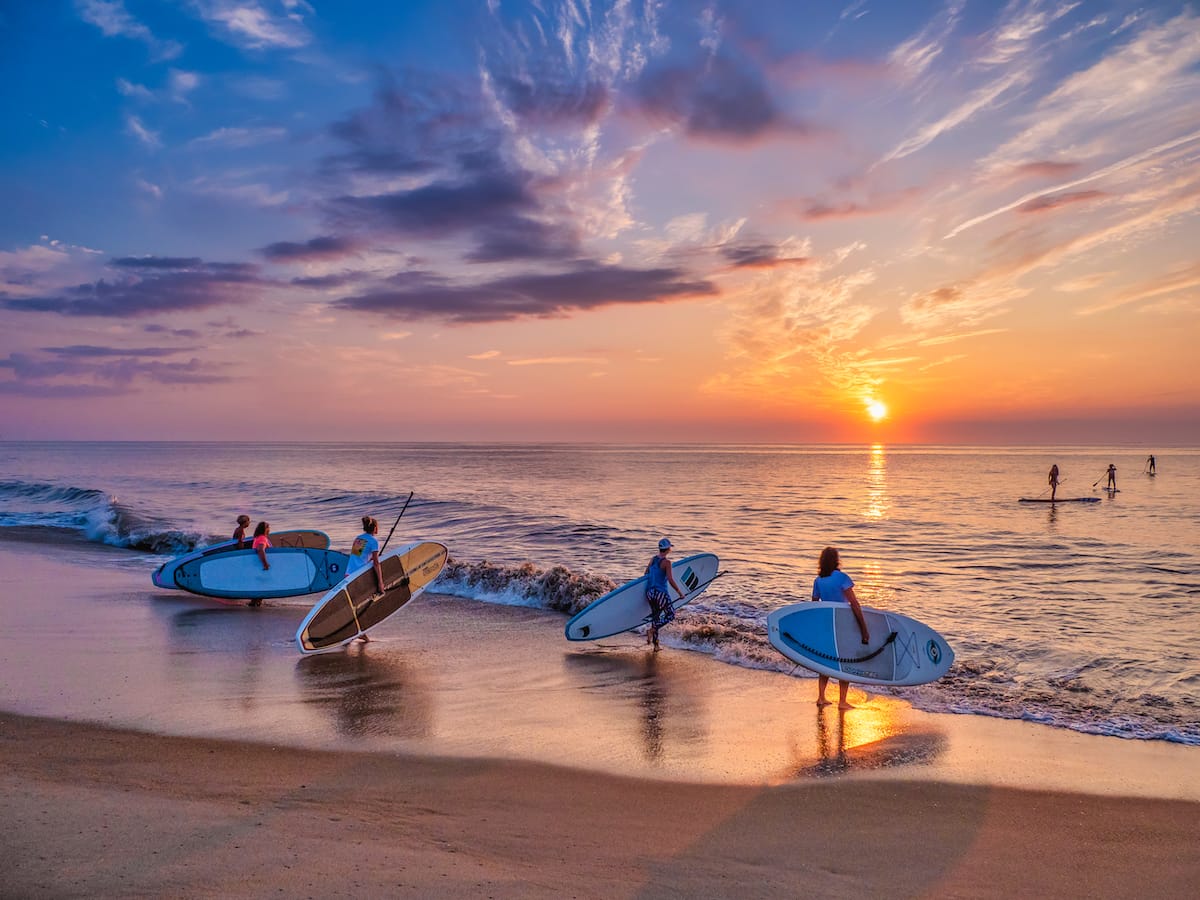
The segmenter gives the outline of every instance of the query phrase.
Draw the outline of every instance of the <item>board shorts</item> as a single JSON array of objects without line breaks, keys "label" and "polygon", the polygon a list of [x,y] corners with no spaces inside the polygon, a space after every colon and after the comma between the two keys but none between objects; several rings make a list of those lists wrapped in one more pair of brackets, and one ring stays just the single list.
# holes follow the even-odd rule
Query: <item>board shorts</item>
[{"label": "board shorts", "polygon": [[650,623],[656,627],[662,627],[675,619],[675,612],[669,594],[659,589],[651,588],[646,590],[645,596],[651,612]]}]

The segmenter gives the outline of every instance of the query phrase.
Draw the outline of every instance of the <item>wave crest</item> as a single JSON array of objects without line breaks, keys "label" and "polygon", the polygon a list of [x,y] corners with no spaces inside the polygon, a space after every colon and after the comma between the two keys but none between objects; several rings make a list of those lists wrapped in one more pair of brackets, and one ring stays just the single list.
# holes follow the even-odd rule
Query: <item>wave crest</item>
[{"label": "wave crest", "polygon": [[437,582],[436,591],[488,602],[548,609],[573,615],[604,594],[615,588],[617,583],[601,575],[576,572],[560,564],[544,570],[528,562],[513,567],[486,562],[468,563],[450,558]]}]

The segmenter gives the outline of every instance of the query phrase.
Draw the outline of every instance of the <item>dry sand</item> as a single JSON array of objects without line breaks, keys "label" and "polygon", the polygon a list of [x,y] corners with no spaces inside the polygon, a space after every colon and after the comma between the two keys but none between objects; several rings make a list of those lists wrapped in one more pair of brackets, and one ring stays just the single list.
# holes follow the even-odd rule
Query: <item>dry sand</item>
[{"label": "dry sand", "polygon": [[240,743],[148,735],[59,721],[1,715],[0,815],[5,823],[5,897],[177,896],[766,897],[1135,897],[1194,897],[1200,880],[1199,807],[1195,803],[896,781],[813,781],[773,787],[701,785],[639,780],[515,761],[479,761],[295,750]]}]

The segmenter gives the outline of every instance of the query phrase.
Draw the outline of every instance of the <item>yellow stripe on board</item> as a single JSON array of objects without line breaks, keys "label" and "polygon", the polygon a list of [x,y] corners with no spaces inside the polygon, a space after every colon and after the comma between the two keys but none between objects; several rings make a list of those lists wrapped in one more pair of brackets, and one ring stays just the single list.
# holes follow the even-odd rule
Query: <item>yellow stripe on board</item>
[{"label": "yellow stripe on board", "polygon": [[359,622],[354,604],[350,597],[349,592],[344,590],[343,593],[346,599],[352,614],[357,632],[362,633],[362,628]]}]

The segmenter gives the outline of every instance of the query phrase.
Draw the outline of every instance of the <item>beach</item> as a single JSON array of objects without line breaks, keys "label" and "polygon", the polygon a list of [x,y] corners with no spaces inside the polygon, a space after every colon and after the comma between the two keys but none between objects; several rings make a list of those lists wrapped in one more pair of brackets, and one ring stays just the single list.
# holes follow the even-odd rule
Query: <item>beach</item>
[{"label": "beach", "polygon": [[1191,896],[1200,874],[1200,794],[1193,747],[1079,734],[1025,722],[925,713],[896,698],[851,691],[855,711],[816,710],[815,680],[728,666],[703,655],[671,650],[652,655],[637,634],[579,646],[561,640],[562,615],[429,593],[378,629],[375,641],[339,653],[301,659],[290,639],[309,598],[252,609],[151,588],[145,564],[126,551],[85,544],[64,553],[12,535],[0,543],[0,585],[7,595],[0,651],[5,840],[14,867],[5,890],[11,896],[179,895],[184,896],[681,896],[1134,896],[1150,886],[1160,896]]}]

